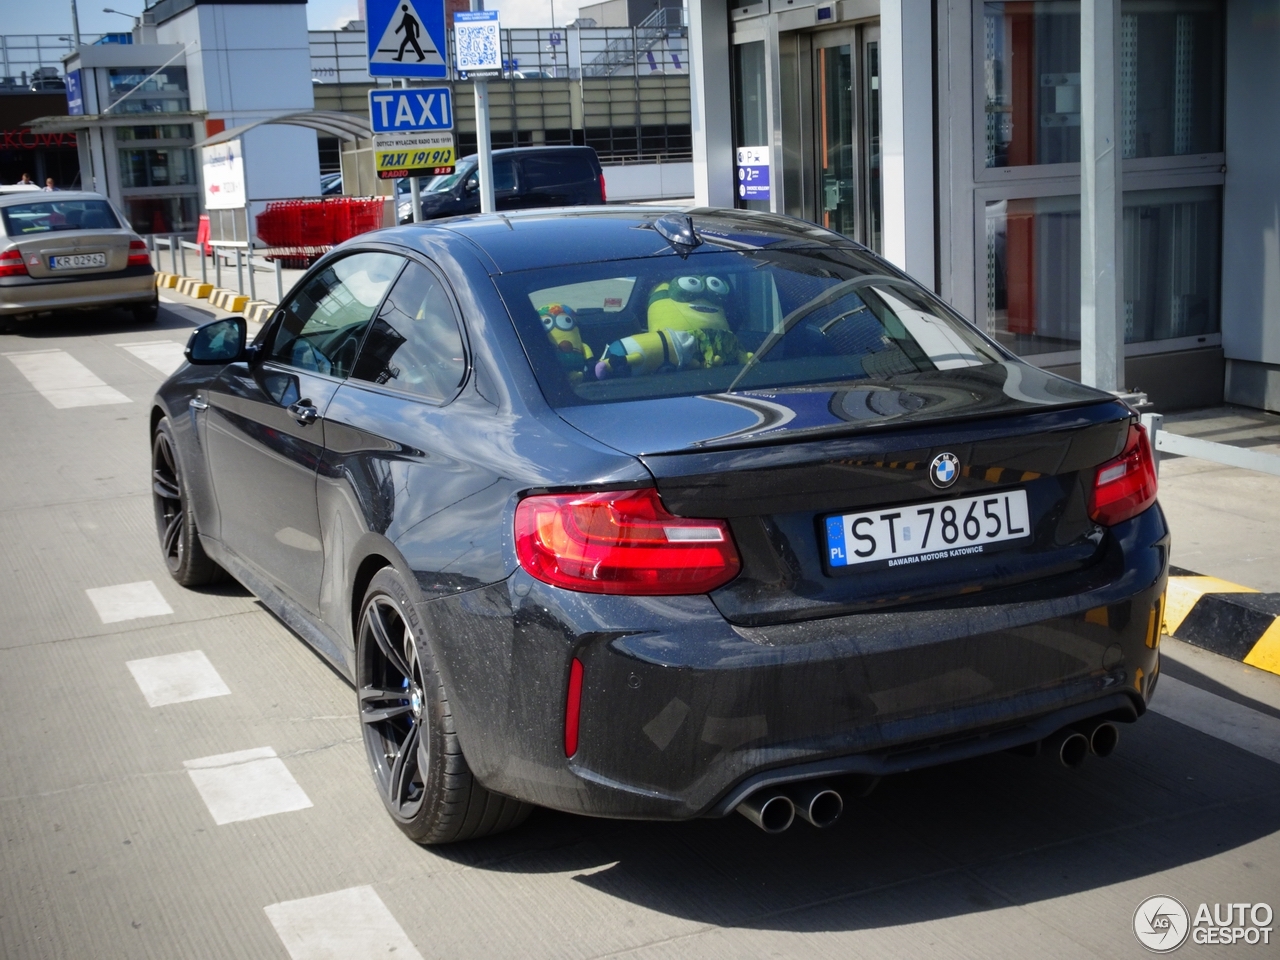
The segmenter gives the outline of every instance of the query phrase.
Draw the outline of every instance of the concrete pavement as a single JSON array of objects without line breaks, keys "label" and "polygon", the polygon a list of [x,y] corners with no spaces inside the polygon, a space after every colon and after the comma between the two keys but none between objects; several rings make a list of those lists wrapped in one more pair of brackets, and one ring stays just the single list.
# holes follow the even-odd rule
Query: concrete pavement
[{"label": "concrete pavement", "polygon": [[[1280,763],[1267,755],[1280,715],[1280,678],[1168,639],[1162,646],[1170,696],[1156,692],[1158,709],[1124,731],[1117,755],[1073,771],[1006,754],[887,779],[826,833],[801,824],[779,837],[766,836],[739,817],[674,824],[598,821],[541,811],[517,831],[473,844],[424,850],[408,842],[385,816],[366,769],[351,688],[239,586],[186,591],[169,580],[158,551],[148,489],[147,410],[167,348],[180,345],[208,308],[164,303],[160,325],[139,328],[121,316],[59,321],[0,338],[0,646],[0,957],[292,958],[398,956],[504,958],[1024,957],[1105,958],[1148,956],[1132,933],[1134,910],[1152,894],[1170,894],[1188,905],[1266,901],[1280,910]],[[1244,478],[1165,463],[1163,499],[1175,527],[1175,562],[1211,574],[1239,548],[1213,539],[1250,526],[1252,505],[1265,520],[1279,490]],[[123,396],[123,402],[57,407],[7,355],[58,351]],[[1275,948],[1189,944],[1179,952],[1192,957],[1266,958]],[[1247,570],[1262,571],[1276,551],[1258,536]],[[1218,492],[1208,521],[1199,515],[1207,484]]]}]

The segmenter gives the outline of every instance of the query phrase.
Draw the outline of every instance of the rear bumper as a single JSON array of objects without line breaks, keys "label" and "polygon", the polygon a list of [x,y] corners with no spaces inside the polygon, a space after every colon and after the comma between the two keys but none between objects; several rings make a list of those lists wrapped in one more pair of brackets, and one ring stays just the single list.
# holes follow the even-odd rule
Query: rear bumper
[{"label": "rear bumper", "polygon": [[12,315],[55,310],[85,309],[151,302],[157,297],[154,271],[148,266],[137,266],[109,274],[71,278],[47,278],[11,277],[0,279],[0,315]]},{"label": "rear bumper", "polygon": [[[1040,739],[1063,724],[1105,713],[1129,721],[1144,713],[1158,670],[1160,607],[1168,569],[1168,529],[1158,506],[1111,531],[1112,543],[1088,587],[1069,596],[1023,603],[853,615],[772,627],[734,627],[704,597],[656,598],[589,597],[548,587],[519,572],[502,584],[420,605],[438,649],[465,754],[475,774],[488,788],[552,808],[600,816],[667,819],[723,814],[758,785],[843,772],[890,773],[981,754]],[[574,656],[584,663],[579,749],[570,760],[562,752],[568,666]]]}]

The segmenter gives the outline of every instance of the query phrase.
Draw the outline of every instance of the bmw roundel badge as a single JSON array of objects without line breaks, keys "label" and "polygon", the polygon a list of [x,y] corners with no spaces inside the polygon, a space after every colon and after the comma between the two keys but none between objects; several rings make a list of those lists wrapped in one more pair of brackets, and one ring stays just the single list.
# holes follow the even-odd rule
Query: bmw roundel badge
[{"label": "bmw roundel badge", "polygon": [[960,466],[958,458],[953,453],[945,452],[935,457],[930,465],[929,476],[935,486],[939,488],[946,488],[951,486],[959,476]]}]

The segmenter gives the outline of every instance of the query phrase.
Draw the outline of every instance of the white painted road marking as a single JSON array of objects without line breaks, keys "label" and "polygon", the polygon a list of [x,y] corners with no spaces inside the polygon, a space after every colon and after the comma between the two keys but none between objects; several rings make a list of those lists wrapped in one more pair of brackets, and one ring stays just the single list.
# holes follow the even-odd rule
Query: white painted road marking
[{"label": "white painted road marking", "polygon": [[106,587],[90,588],[85,591],[104,624],[162,615],[172,614],[173,610],[153,582],[149,580]]},{"label": "white painted road marking", "polygon": [[261,747],[232,753],[184,761],[184,766],[217,824],[222,825],[287,812],[310,808],[313,804],[271,747]]},{"label": "white painted road marking", "polygon": [[61,409],[132,402],[129,397],[109,386],[69,354],[61,350],[49,350],[5,354],[31,384],[39,392],[56,408]]},{"label": "white painted road marking", "polygon": [[117,344],[123,349],[168,376],[178,369],[185,360],[183,345],[170,340]]},{"label": "white painted road marking", "polygon": [[292,960],[382,960],[390,956],[404,960],[423,960],[421,956],[376,892],[371,886],[360,886],[318,896],[274,904],[263,908]]},{"label": "white painted road marking", "polygon": [[1156,692],[1150,705],[1151,710],[1201,732],[1232,744],[1256,755],[1280,764],[1280,720],[1166,675],[1160,677]]},{"label": "white painted road marking", "polygon": [[150,706],[155,707],[227,695],[231,692],[203,651],[197,650],[169,655],[129,661],[126,664]]}]

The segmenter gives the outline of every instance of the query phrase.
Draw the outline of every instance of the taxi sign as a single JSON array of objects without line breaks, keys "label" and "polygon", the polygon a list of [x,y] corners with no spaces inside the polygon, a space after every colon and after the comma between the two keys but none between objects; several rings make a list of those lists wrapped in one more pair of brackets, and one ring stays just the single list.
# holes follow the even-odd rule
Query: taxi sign
[{"label": "taxi sign", "polygon": [[369,91],[369,109],[371,126],[373,133],[405,133],[417,131],[445,131],[453,129],[452,91],[447,87],[402,88],[375,88]]},{"label": "taxi sign", "polygon": [[380,133],[374,135],[374,154],[375,168],[380,179],[392,179],[438,175],[452,173],[455,166],[455,150],[453,134],[449,132],[411,132],[402,134]]}]

